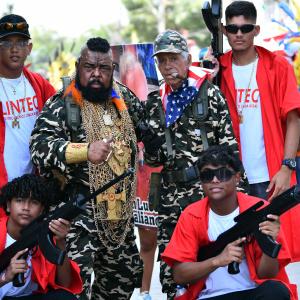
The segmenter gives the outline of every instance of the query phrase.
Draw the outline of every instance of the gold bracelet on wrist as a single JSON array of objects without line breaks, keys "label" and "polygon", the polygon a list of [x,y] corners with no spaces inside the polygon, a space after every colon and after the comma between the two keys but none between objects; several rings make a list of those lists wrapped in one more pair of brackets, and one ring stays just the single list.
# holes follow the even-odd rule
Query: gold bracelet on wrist
[{"label": "gold bracelet on wrist", "polygon": [[76,163],[80,163],[88,160],[88,151],[89,143],[71,143],[67,145],[67,146],[65,154],[66,162],[68,164]]}]

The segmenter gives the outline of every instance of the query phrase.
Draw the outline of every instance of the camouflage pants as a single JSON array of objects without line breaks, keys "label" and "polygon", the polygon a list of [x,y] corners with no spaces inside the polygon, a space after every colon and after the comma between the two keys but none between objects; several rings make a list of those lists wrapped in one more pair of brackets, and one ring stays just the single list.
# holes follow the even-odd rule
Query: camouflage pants
[{"label": "camouflage pants", "polygon": [[[162,191],[162,196],[161,200],[159,204],[158,213],[159,213],[158,220],[158,237],[157,241],[160,255],[163,252],[170,240],[180,215],[184,208],[190,204],[204,197],[201,189],[186,190],[183,192],[178,192],[178,191],[175,185],[169,185],[168,188],[164,188]],[[163,293],[167,293],[167,300],[173,300],[176,292],[176,284],[173,279],[172,270],[165,262],[161,260],[160,263],[160,280],[162,287]]]},{"label": "camouflage pants", "polygon": [[[90,232],[81,226],[73,226],[71,229],[67,242],[68,246],[68,254],[71,259],[78,263],[81,271],[81,275],[83,282],[83,290],[77,299],[84,300],[90,299],[113,300],[111,299],[126,300],[131,298],[134,288],[141,286],[141,282],[143,269],[141,260],[135,242],[135,238],[132,225],[122,246],[116,250],[110,251],[101,243],[96,232]],[[93,284],[91,282],[91,277],[93,271],[95,278]]]}]

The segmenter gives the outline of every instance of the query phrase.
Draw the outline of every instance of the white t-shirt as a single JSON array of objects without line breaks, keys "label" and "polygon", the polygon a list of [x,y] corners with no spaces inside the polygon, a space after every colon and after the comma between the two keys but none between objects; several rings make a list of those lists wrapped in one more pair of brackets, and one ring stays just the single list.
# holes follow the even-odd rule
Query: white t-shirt
[{"label": "white t-shirt", "polygon": [[[5,125],[5,136],[4,159],[6,169],[8,176],[8,181],[9,181],[26,173],[33,173],[33,166],[30,159],[29,141],[38,113],[38,103],[36,95],[31,85],[23,74],[18,78],[12,79],[1,78],[5,88],[4,90],[1,83],[0,86],[0,101],[2,102],[3,114]],[[12,123],[15,116],[20,124],[20,128],[17,127],[13,128]],[[24,87],[24,81],[26,87]]]},{"label": "white t-shirt", "polygon": [[[216,270],[209,274],[205,282],[205,289],[203,289],[197,299],[203,299],[238,291],[252,289],[256,287],[256,284],[250,278],[249,270],[247,264],[245,257],[239,267],[240,271],[238,274],[232,275],[228,273],[228,267],[226,266],[217,268]],[[210,209],[209,214],[208,234],[210,241],[215,241],[219,235],[230,228],[235,225],[233,218],[239,214],[239,208],[238,208],[229,214],[224,216],[218,215]]]},{"label": "white t-shirt", "polygon": [[[252,184],[269,181],[269,175],[266,158],[264,138],[261,109],[261,102],[259,90],[257,85],[256,76],[258,58],[253,63],[243,66],[232,65],[233,76],[234,78],[237,97],[236,98],[237,111],[242,115],[242,122],[239,124],[242,161],[250,184]],[[250,83],[250,79],[253,68],[253,73]]]},{"label": "white t-shirt", "polygon": [[[28,269],[26,273],[25,274],[25,280],[26,278],[25,284],[21,287],[14,287],[12,282],[10,282],[0,288],[0,299],[3,299],[3,297],[8,296],[12,296],[16,297],[32,295],[31,294],[38,289],[38,285],[34,282],[31,281],[32,268],[31,261],[31,255],[29,255],[27,259]],[[5,247],[6,248],[16,241],[8,234],[7,235]]]}]

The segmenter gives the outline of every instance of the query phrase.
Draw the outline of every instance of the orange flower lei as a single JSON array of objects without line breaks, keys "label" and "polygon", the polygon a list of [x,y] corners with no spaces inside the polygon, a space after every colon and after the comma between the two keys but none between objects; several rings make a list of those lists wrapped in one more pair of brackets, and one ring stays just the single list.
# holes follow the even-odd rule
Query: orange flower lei
[{"label": "orange flower lei", "polygon": [[[68,96],[69,95],[72,97],[75,103],[82,107],[83,103],[83,98],[81,92],[76,88],[75,84],[75,80],[72,80],[71,84],[67,87],[64,93],[64,97]],[[127,107],[125,103],[123,98],[119,97],[114,97],[113,96],[112,101],[116,106],[119,111],[122,111],[127,110]],[[117,94],[119,95],[120,93],[118,92]]]}]

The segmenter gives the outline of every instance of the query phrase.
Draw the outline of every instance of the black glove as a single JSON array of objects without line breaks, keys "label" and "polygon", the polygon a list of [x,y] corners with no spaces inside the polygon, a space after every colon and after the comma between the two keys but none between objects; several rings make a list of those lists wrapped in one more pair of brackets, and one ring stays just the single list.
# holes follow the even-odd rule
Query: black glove
[{"label": "black glove", "polygon": [[159,136],[154,132],[153,128],[148,125],[148,124],[144,122],[140,122],[137,124],[137,128],[139,140],[143,142],[145,149],[146,153],[151,154],[149,155],[154,154],[158,151],[161,146],[165,141],[165,136]]}]

